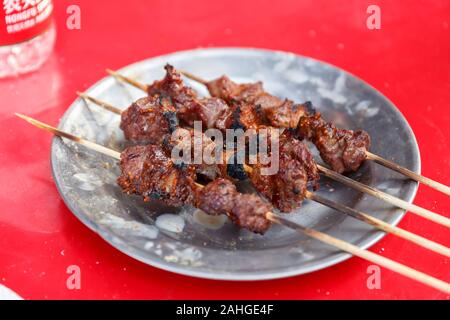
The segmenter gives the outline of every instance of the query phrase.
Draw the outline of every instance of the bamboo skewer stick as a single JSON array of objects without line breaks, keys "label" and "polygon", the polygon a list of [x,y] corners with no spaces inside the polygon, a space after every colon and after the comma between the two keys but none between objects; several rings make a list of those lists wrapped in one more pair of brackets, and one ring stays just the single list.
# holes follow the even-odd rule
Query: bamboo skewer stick
[{"label": "bamboo skewer stick", "polygon": [[[307,235],[326,244],[330,245],[371,262],[379,265],[405,276],[424,284],[450,294],[450,284],[419,271],[374,253],[358,247],[354,245],[316,230],[308,228],[293,222],[271,212],[266,212],[266,218],[271,221]],[[95,143],[65,132],[34,119],[20,114],[15,114],[38,128],[48,131],[57,136],[66,138],[94,150],[110,156],[116,159],[120,159],[120,153]]]},{"label": "bamboo skewer stick", "polygon": [[148,86],[139,82],[135,81],[135,80],[128,77],[126,77],[110,69],[106,69],[107,73],[108,73],[114,77],[126,83],[130,84],[135,87],[143,91],[147,92],[148,88]]},{"label": "bamboo skewer stick", "polygon": [[[335,180],[361,192],[368,194],[388,203],[417,215],[423,218],[444,226],[450,227],[450,219],[429,210],[403,200],[374,188],[363,184],[320,165],[317,166],[320,172],[329,178]],[[83,93],[78,93],[79,96],[102,107],[119,115],[123,112],[120,109],[109,104],[108,103],[90,96]]]},{"label": "bamboo skewer stick", "polygon": [[446,217],[433,212],[429,210],[408,202],[396,197],[381,191],[375,188],[371,187],[349,178],[343,175],[339,174],[334,171],[324,167],[320,165],[317,165],[320,172],[326,176],[330,178],[346,185],[352,188],[361,192],[366,193],[379,199],[403,209],[408,211],[421,217],[447,227],[450,227],[450,220]]},{"label": "bamboo skewer stick", "polygon": [[267,218],[270,220],[281,224],[292,229],[302,232],[307,235],[322,242],[338,248],[343,251],[347,252],[366,260],[379,265],[422,283],[425,283],[446,293],[450,288],[450,284],[444,282],[407,266],[367,250],[362,249],[350,243],[313,229],[307,228],[282,217],[271,214],[267,214]]},{"label": "bamboo skewer stick", "polygon": [[60,130],[44,123],[27,116],[17,113],[14,114],[22,119],[39,128],[50,132],[57,136],[61,137],[66,138],[79,144],[85,146],[90,149],[94,150],[98,152],[116,159],[120,160],[120,153],[111,149],[82,138]]},{"label": "bamboo skewer stick", "polygon": [[390,224],[382,220],[376,218],[366,213],[338,203],[331,201],[311,192],[307,192],[306,198],[310,199],[334,209],[361,221],[371,225],[382,231],[392,234],[435,252],[447,257],[450,257],[450,248],[408,231]]},{"label": "bamboo skewer stick", "polygon": [[450,187],[414,172],[391,161],[381,157],[380,156],[367,151],[366,153],[367,159],[371,160],[390,169],[398,172],[414,180],[429,186],[447,195],[450,195]]},{"label": "bamboo skewer stick", "polygon": [[[450,195],[450,187],[412,171],[380,156],[367,151],[366,154],[367,159],[375,162],[390,169],[400,173],[407,177],[411,179],[429,186],[447,195]],[[200,83],[206,86],[208,83],[207,81],[197,76],[185,71],[180,71],[181,74],[192,80]],[[130,80],[134,82],[136,81],[127,78],[120,75],[120,79],[131,84]],[[116,76],[117,72],[113,75]]]},{"label": "bamboo skewer stick", "polygon": [[[420,236],[389,224],[383,221],[373,217],[365,213],[335,202],[331,201],[307,191],[306,196],[309,199],[339,211],[354,218],[371,225],[379,229],[388,233],[391,233],[397,236],[412,242],[418,245],[450,258],[450,249],[442,245]],[[121,110],[101,100],[97,99],[85,94],[79,93],[81,97],[98,105],[109,110],[116,110],[116,114],[121,114]],[[247,173],[251,173],[254,169],[250,166],[244,164],[244,169]],[[361,184],[363,187],[368,187],[362,184]],[[376,193],[378,191],[372,191]],[[411,204],[405,202],[409,205]]]},{"label": "bamboo skewer stick", "polygon": [[122,112],[123,111],[118,108],[113,106],[112,105],[100,100],[92,97],[86,94],[77,91],[77,95],[84,99],[100,106],[107,110],[116,114],[120,115]]}]

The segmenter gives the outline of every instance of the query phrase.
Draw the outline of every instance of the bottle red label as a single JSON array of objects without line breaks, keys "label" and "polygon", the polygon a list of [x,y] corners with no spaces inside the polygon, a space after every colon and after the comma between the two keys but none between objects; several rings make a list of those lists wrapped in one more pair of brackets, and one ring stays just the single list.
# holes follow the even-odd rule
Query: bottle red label
[{"label": "bottle red label", "polygon": [[0,0],[0,46],[18,43],[31,39],[46,31],[46,29],[50,26],[53,10],[53,5],[51,0]]}]

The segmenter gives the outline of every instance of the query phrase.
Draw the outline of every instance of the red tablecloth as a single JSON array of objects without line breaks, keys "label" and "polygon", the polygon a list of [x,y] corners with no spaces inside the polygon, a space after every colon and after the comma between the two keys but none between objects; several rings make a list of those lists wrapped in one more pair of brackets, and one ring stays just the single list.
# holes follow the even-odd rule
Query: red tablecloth
[{"label": "red tablecloth", "polygon": [[[71,214],[59,196],[51,176],[49,158],[51,136],[34,128],[13,116],[13,112],[22,112],[55,125],[76,96],[74,91],[85,89],[105,75],[104,68],[117,68],[142,59],[180,50],[202,47],[242,46],[285,50],[327,61],[353,73],[377,88],[397,105],[412,126],[420,146],[424,174],[450,185],[450,29],[450,7],[448,1],[283,1],[159,1],[56,0],[58,37],[55,51],[48,63],[37,72],[20,78],[0,81],[0,283],[12,289],[25,298],[39,299],[56,298],[160,298],[165,299],[188,298],[206,298],[383,299],[419,298],[448,299],[446,295],[382,268],[382,289],[369,291],[366,284],[368,262],[355,258],[330,268],[310,274],[281,280],[256,282],[223,282],[198,279],[177,275],[142,264],[120,253],[87,228]],[[449,260],[392,236],[388,236],[370,249],[450,282]],[[450,243],[449,230],[408,213],[401,223],[401,227],[446,244]],[[450,198],[421,185],[415,203],[441,213],[450,213]],[[82,30],[67,30],[66,25],[66,7],[77,3],[81,8]],[[378,4],[381,9],[381,30],[368,30],[366,26],[368,4]],[[81,290],[68,290],[66,269],[70,265],[80,265],[82,275]]]}]

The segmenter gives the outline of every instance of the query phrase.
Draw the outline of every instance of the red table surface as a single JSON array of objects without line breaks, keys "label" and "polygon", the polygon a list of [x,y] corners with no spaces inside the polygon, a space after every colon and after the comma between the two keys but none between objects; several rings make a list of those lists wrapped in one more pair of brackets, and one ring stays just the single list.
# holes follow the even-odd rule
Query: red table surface
[{"label": "red table surface", "polygon": [[[450,299],[447,295],[385,269],[381,273],[381,289],[369,290],[366,284],[368,263],[356,257],[335,266],[310,274],[278,280],[254,282],[234,282],[203,280],[174,274],[145,265],[117,251],[73,216],[60,198],[51,175],[49,159],[51,136],[14,117],[13,112],[21,112],[55,125],[76,96],[74,91],[86,89],[105,75],[105,67],[118,68],[138,60],[182,50],[203,47],[244,46],[288,51],[316,58],[336,65],[360,77],[378,89],[396,104],[413,128],[420,147],[423,174],[450,185],[450,29],[450,6],[448,1],[234,1],[158,1],[56,0],[55,4],[58,36],[55,50],[49,61],[37,72],[19,78],[0,81],[0,209],[0,282],[27,299],[194,299],[199,298],[248,299]],[[450,282],[449,260],[398,238],[389,235],[370,249],[371,250]],[[408,213],[399,226],[439,242],[450,244],[448,229]],[[448,215],[450,204],[449,197],[422,185],[415,200],[416,204]],[[76,3],[81,7],[82,30],[67,30],[66,25],[66,8]],[[367,6],[375,3],[381,7],[381,30],[369,30],[366,26]],[[81,269],[81,290],[69,290],[66,286],[68,265],[78,265]]]}]

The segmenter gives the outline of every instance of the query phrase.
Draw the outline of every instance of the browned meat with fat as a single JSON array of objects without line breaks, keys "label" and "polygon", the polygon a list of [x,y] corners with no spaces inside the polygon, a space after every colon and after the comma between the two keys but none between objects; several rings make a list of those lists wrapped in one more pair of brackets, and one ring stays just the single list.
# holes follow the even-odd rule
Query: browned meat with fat
[{"label": "browned meat with fat", "polygon": [[313,156],[310,151],[306,144],[298,140],[293,138],[291,132],[284,132],[280,137],[280,154],[288,156],[300,162],[304,168],[307,174],[308,178],[308,183],[312,186],[314,190],[318,189],[318,182],[320,178],[317,166]]},{"label": "browned meat with fat", "polygon": [[[235,100],[249,102],[251,103],[253,101],[254,97],[258,96],[264,93],[262,82],[251,83],[247,84],[238,84],[234,82],[225,75],[215,80],[211,81],[207,83],[207,87],[211,95],[215,97],[218,97],[228,102]],[[247,99],[251,99],[252,101],[247,101]]]},{"label": "browned meat with fat", "polygon": [[226,124],[228,120],[232,114],[232,110],[223,100],[216,98],[204,98],[199,100],[196,109],[199,118],[207,129],[214,128],[221,130],[226,129]]},{"label": "browned meat with fat", "polygon": [[133,194],[142,195],[145,201],[152,199],[157,199],[171,206],[180,206],[194,203],[195,177],[195,172],[194,168],[188,166],[182,170],[176,167],[165,153],[160,147],[153,145],[147,145],[145,146],[134,146],[126,149],[121,155],[120,168],[121,166],[121,174],[117,180],[120,187],[128,194]]},{"label": "browned meat with fat", "polygon": [[303,105],[295,104],[293,101],[285,99],[281,105],[277,105],[273,107],[267,108],[265,110],[265,114],[269,124],[275,127],[280,128],[296,128],[301,117],[302,117],[307,113]]},{"label": "browned meat with fat", "polygon": [[253,186],[277,208],[281,211],[285,212],[289,212],[301,206],[301,204],[304,199],[308,180],[306,171],[299,161],[293,159],[287,156],[280,155],[279,164],[279,169],[275,175],[261,175],[262,164],[253,166],[253,170],[250,176]]},{"label": "browned meat with fat", "polygon": [[257,129],[262,125],[267,122],[263,113],[260,108],[252,104],[244,103],[233,103],[230,108],[232,111],[232,119],[226,124],[226,128],[237,129],[241,128],[244,129]]},{"label": "browned meat with fat", "polygon": [[229,180],[219,178],[198,191],[197,196],[197,206],[209,214],[215,215],[226,214],[238,226],[249,230],[256,233],[263,234],[270,228],[271,222],[267,219],[266,214],[272,211],[272,206],[268,203],[255,195],[246,194],[242,194],[237,191],[235,185]]},{"label": "browned meat with fat", "polygon": [[312,141],[319,151],[324,162],[331,166],[334,171],[340,173],[356,171],[366,159],[366,152],[369,148],[371,142],[370,137],[367,132],[360,130],[356,131],[336,128],[333,124],[325,122],[321,117],[320,113],[316,113],[315,115],[304,117],[299,121],[298,132],[300,138],[304,138]]},{"label": "browned meat with fat", "polygon": [[[292,134],[286,130],[280,137],[278,141],[279,145],[278,170],[274,175],[263,175],[261,171],[265,167],[272,164],[263,165],[259,164],[252,166],[253,170],[249,175],[254,187],[269,200],[275,207],[284,212],[290,212],[300,206],[305,197],[306,191],[308,186],[312,186],[314,189],[318,189],[318,184],[319,176],[317,167],[312,155],[306,145],[302,142],[292,138]],[[270,153],[273,146],[270,145]]]},{"label": "browned meat with fat", "polygon": [[166,73],[165,77],[161,80],[157,80],[152,84],[148,86],[148,95],[151,96],[157,95],[170,100],[173,105],[176,108],[179,120],[188,125],[192,125],[193,121],[197,120],[201,120],[196,113],[198,106],[197,95],[192,88],[185,86],[180,74],[171,65],[167,64],[165,67]]},{"label": "browned meat with fat", "polygon": [[152,144],[160,144],[168,133],[169,135],[178,124],[178,122],[175,108],[171,105],[167,103],[163,103],[158,95],[139,99],[135,102],[121,114],[121,122],[120,127],[123,131],[126,139],[134,143],[143,144],[151,143]]},{"label": "browned meat with fat", "polygon": [[[283,128],[295,128],[301,116],[305,115],[305,110],[302,105],[294,104],[294,102],[287,99],[283,100],[264,91],[262,82],[242,84],[238,84],[232,81],[225,75],[220,78],[207,83],[207,88],[212,96],[221,98],[231,104],[238,102],[241,103],[241,108],[245,105],[252,105],[256,108],[261,110],[264,115],[272,126]],[[248,123],[247,127],[251,127]],[[263,124],[262,122],[257,124]]]},{"label": "browned meat with fat", "polygon": [[234,197],[236,196],[237,192],[235,185],[230,181],[222,178],[218,178],[204,187],[198,191],[196,199],[198,208],[206,212],[211,215],[218,215],[230,213],[233,209],[234,205]]},{"label": "browned meat with fat", "polygon": [[267,219],[266,214],[272,211],[272,206],[268,203],[256,195],[250,194],[238,194],[235,198],[234,206],[230,217],[233,222],[239,227],[247,229],[256,233],[263,234],[269,229],[271,225],[271,221]]}]

